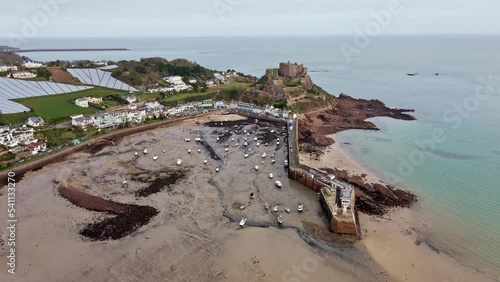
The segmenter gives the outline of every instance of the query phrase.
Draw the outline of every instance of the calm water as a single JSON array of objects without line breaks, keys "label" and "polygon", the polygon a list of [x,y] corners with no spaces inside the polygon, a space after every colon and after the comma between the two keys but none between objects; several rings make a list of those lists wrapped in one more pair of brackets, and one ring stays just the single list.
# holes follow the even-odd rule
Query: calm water
[{"label": "calm water", "polygon": [[[352,143],[347,148],[360,162],[381,175],[388,175],[401,186],[412,190],[420,196],[423,226],[421,232],[432,245],[465,263],[500,278],[500,204],[500,132],[499,128],[500,110],[500,37],[378,37],[348,63],[339,48],[341,42],[353,42],[351,37],[266,38],[251,38],[91,39],[34,39],[20,48],[61,48],[126,47],[132,50],[124,52],[79,53],[27,53],[35,60],[76,59],[106,59],[117,60],[156,56],[172,59],[183,57],[214,69],[233,69],[258,76],[263,75],[265,68],[274,67],[281,61],[297,61],[308,65],[315,82],[331,93],[347,93],[354,97],[379,98],[391,107],[414,108],[417,121],[411,122],[397,121],[386,118],[372,119],[382,130],[378,132],[352,130],[339,134],[339,141]],[[477,86],[493,87],[496,92],[480,100],[473,97]],[[467,106],[462,117],[455,113],[448,113],[464,102]],[[422,142],[430,140],[437,129],[440,137],[432,144]],[[490,83],[481,82],[481,77],[496,76]],[[412,78],[405,74],[415,72],[420,74]]]}]

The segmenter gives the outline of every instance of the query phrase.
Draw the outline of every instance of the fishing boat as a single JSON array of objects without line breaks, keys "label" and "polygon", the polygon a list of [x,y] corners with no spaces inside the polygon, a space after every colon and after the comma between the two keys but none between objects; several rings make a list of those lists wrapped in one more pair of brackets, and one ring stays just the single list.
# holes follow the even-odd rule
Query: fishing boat
[{"label": "fishing boat", "polygon": [[277,221],[280,225],[283,224],[284,220],[283,216],[282,215],[278,215],[277,217]]},{"label": "fishing boat", "polygon": [[302,212],[304,208],[304,205],[303,204],[299,202],[298,206],[297,207],[298,212]]},{"label": "fishing boat", "polygon": [[253,192],[250,193],[250,198],[253,199],[255,198],[255,193]]},{"label": "fishing boat", "polygon": [[262,158],[264,158],[268,155],[265,153],[264,153],[262,154]]},{"label": "fishing boat", "polygon": [[245,224],[247,220],[248,219],[242,218],[239,224],[242,228]]},{"label": "fishing boat", "polygon": [[152,158],[154,159],[152,160],[157,160],[158,159],[158,155],[154,155]]},{"label": "fishing boat", "polygon": [[272,173],[270,173],[269,176],[270,180],[271,179],[274,177]]},{"label": "fishing boat", "polygon": [[277,212],[279,208],[279,207],[275,205],[276,206],[273,206],[272,210],[273,212]]},{"label": "fishing boat", "polygon": [[257,164],[255,167],[256,172],[257,171],[259,170],[259,166]]},{"label": "fishing boat", "polygon": [[181,166],[180,165],[182,164],[182,160],[180,159],[177,160],[177,165]]},{"label": "fishing boat", "polygon": [[145,148],[143,151],[144,154],[147,154],[148,152],[147,148],[146,150]]},{"label": "fishing boat", "polygon": [[266,210],[269,210],[270,209],[270,205],[268,203],[264,203],[264,206]]},{"label": "fishing boat", "polygon": [[246,208],[246,204],[245,206],[244,204],[240,206],[240,210],[242,210]]},{"label": "fishing boat", "polygon": [[285,209],[284,207],[285,212],[290,213],[291,212],[290,208],[285,207]]},{"label": "fishing boat", "polygon": [[282,183],[280,181],[276,181],[276,185],[278,188],[282,188]]}]

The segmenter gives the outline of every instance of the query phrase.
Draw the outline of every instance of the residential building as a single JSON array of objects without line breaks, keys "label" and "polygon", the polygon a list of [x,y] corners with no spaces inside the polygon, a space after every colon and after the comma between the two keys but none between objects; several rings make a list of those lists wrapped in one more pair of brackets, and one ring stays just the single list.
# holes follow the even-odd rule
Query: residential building
[{"label": "residential building", "polygon": [[80,107],[87,108],[89,107],[89,100],[86,98],[79,98],[75,100],[75,104]]},{"label": "residential building", "polygon": [[135,96],[131,95],[132,96],[127,96],[123,98],[130,104],[135,103],[137,100]]},{"label": "residential building", "polygon": [[29,61],[24,63],[23,62],[23,66],[26,68],[39,68],[43,67],[43,64],[42,63],[38,63]]},{"label": "residential building", "polygon": [[15,71],[17,72],[12,72],[12,73],[8,75],[8,77],[12,76],[13,78],[20,79],[28,79],[35,78],[37,75],[31,72],[27,71]]},{"label": "residential building", "polygon": [[101,104],[103,102],[103,98],[101,97],[83,97],[87,99],[89,103],[96,104]]},{"label": "residential building", "polygon": [[4,65],[0,66],[0,72],[15,71],[19,70],[18,69],[17,66],[9,66]]},{"label": "residential building", "polygon": [[26,120],[25,124],[32,127],[39,127],[44,125],[45,123],[45,121],[40,117],[33,116],[35,117],[31,117]]},{"label": "residential building", "polygon": [[46,149],[46,143],[43,141],[39,141],[34,143],[33,143],[29,145],[26,147],[28,151],[30,151],[32,155],[35,155],[42,151],[45,151]]}]

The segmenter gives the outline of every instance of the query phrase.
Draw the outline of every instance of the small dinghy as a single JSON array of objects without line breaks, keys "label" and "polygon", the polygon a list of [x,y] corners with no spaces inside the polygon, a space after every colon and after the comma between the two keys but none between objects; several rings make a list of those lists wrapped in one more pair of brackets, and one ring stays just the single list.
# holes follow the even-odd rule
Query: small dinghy
[{"label": "small dinghy", "polygon": [[148,152],[147,148],[146,150],[145,148],[143,151],[144,154],[147,154]]},{"label": "small dinghy", "polygon": [[283,224],[284,220],[283,216],[282,215],[278,215],[277,218],[278,225],[279,223],[280,225]]},{"label": "small dinghy", "polygon": [[277,212],[279,208],[279,207],[275,205],[276,206],[273,206],[272,210],[273,212]]},{"label": "small dinghy", "polygon": [[230,139],[233,141],[235,141],[235,138]]},{"label": "small dinghy", "polygon": [[256,137],[255,136],[254,141],[257,141],[259,139]]},{"label": "small dinghy", "polygon": [[182,164],[182,160],[180,159],[177,160],[177,165],[181,166],[180,165]]},{"label": "small dinghy", "polygon": [[264,161],[262,161],[261,164],[264,164]]},{"label": "small dinghy", "polygon": [[196,138],[195,141],[197,142],[201,142],[201,138]]},{"label": "small dinghy", "polygon": [[239,224],[242,228],[245,224],[247,220],[248,219],[242,218]]},{"label": "small dinghy", "polygon": [[220,168],[218,167],[214,170],[217,172],[221,171],[220,170]]},{"label": "small dinghy", "polygon": [[246,142],[244,142],[244,146],[248,146],[248,143]]},{"label": "small dinghy", "polygon": [[266,210],[269,210],[270,209],[270,205],[268,203],[264,203],[264,206]]},{"label": "small dinghy", "polygon": [[271,162],[274,163],[277,161],[274,159],[272,159]]},{"label": "small dinghy", "polygon": [[217,137],[217,141],[221,140],[219,139],[221,138]]},{"label": "small dinghy", "polygon": [[191,149],[188,149],[187,153],[188,151],[189,155],[191,153]]},{"label": "small dinghy", "polygon": [[196,150],[199,152],[197,153],[201,153],[201,149]]},{"label": "small dinghy", "polygon": [[249,157],[249,154],[244,154],[244,157],[247,158]]},{"label": "small dinghy", "polygon": [[257,164],[255,167],[256,172],[257,171],[259,170],[259,166]]},{"label": "small dinghy", "polygon": [[246,208],[246,204],[245,206],[244,204],[240,206],[240,210],[242,210]]},{"label": "small dinghy", "polygon": [[260,143],[256,143],[256,146],[260,146]]},{"label": "small dinghy", "polygon": [[271,179],[274,177],[272,173],[270,173],[269,176],[270,180]]},{"label": "small dinghy", "polygon": [[230,150],[227,148],[225,148],[225,152],[228,152]]},{"label": "small dinghy", "polygon": [[152,158],[154,159],[152,160],[157,160],[158,159],[158,155],[154,155]]},{"label": "small dinghy", "polygon": [[126,180],[121,183],[124,185],[128,183],[129,182]]},{"label": "small dinghy", "polygon": [[271,133],[274,133],[276,131],[272,130],[271,129]]},{"label": "small dinghy", "polygon": [[238,147],[240,145],[237,143],[236,142],[235,147]]},{"label": "small dinghy", "polygon": [[282,188],[282,183],[280,181],[276,181],[276,185],[278,188]]},{"label": "small dinghy", "polygon": [[166,150],[163,150],[163,153],[166,153]]},{"label": "small dinghy", "polygon": [[269,144],[267,143],[265,143],[265,146],[269,146]]},{"label": "small dinghy", "polygon": [[255,193],[253,192],[250,193],[250,198],[253,199],[255,198]]},{"label": "small dinghy", "polygon": [[290,208],[285,207],[284,209],[286,213],[290,213],[291,212]]},{"label": "small dinghy", "polygon": [[247,141],[247,138],[245,136],[244,141]]},{"label": "small dinghy", "polygon": [[190,142],[190,138],[185,138],[185,142]]},{"label": "small dinghy", "polygon": [[266,155],[268,154],[264,153],[262,154],[262,158],[264,158],[268,156]]},{"label": "small dinghy", "polygon": [[206,163],[209,161],[205,160],[203,162],[204,164],[208,164]]},{"label": "small dinghy", "polygon": [[297,207],[298,212],[302,212],[304,208],[304,205],[303,204],[299,202],[298,206]]},{"label": "small dinghy", "polygon": [[137,156],[138,156],[138,152],[135,152],[134,155]]}]

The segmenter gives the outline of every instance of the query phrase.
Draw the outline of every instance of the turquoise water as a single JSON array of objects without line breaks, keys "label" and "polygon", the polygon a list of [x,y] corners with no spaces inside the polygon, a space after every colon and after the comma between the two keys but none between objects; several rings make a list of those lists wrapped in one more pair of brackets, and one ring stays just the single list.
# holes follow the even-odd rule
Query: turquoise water
[{"label": "turquoise water", "polygon": [[[339,134],[339,141],[352,143],[347,148],[361,163],[381,175],[385,175],[399,186],[412,190],[419,195],[423,226],[420,231],[432,245],[465,263],[500,278],[500,204],[500,189],[498,184],[500,179],[500,72],[500,37],[437,37],[378,37],[348,63],[338,46],[343,42],[352,42],[352,37],[278,37],[222,38],[62,39],[33,39],[22,48],[69,48],[126,47],[132,50],[127,52],[79,53],[34,53],[26,55],[38,60],[73,59],[138,59],[142,57],[160,56],[169,59],[184,57],[214,69],[234,69],[259,76],[264,74],[264,68],[276,67],[279,62],[291,60],[306,64],[315,82],[329,92],[336,94],[343,92],[355,97],[380,98],[390,107],[414,108],[417,121],[398,121],[385,118],[372,119],[382,131],[347,131]],[[489,87],[496,91],[488,96],[474,97],[477,86]],[[452,111],[460,104],[467,104],[462,117]],[[495,76],[487,84],[481,81],[489,76]],[[418,76],[410,77],[405,74],[417,72]],[[400,165],[408,161],[412,167]]]}]

